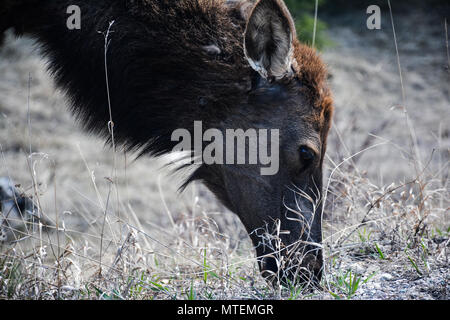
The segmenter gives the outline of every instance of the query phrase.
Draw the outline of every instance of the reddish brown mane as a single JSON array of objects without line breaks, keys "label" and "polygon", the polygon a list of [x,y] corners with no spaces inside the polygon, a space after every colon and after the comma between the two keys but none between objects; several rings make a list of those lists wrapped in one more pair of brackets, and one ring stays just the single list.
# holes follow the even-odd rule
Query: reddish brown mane
[{"label": "reddish brown mane", "polygon": [[315,120],[320,122],[320,127],[324,126],[329,128],[331,124],[330,122],[333,112],[333,101],[332,96],[327,84],[327,77],[328,73],[325,65],[315,49],[303,44],[296,40],[294,44],[295,45],[294,56],[297,63],[296,70],[296,76],[306,88],[306,96],[309,97],[311,105],[312,105],[320,110],[320,118]]}]

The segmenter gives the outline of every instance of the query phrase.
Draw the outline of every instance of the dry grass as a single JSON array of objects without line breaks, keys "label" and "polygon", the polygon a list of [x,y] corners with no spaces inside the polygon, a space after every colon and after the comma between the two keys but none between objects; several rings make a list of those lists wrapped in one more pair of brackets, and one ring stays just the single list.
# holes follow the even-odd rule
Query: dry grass
[{"label": "dry grass", "polygon": [[[65,225],[63,212],[56,221],[57,231],[46,233],[39,230],[22,233],[23,238],[3,248],[1,257],[0,292],[4,298],[13,299],[237,299],[341,298],[351,297],[364,290],[359,288],[376,274],[381,275],[387,272],[412,279],[425,277],[439,268],[448,268],[449,248],[449,230],[437,227],[449,222],[441,220],[447,212],[439,205],[448,198],[448,190],[435,187],[439,182],[424,174],[409,182],[382,187],[372,184],[368,178],[342,166],[335,170],[328,187],[328,203],[330,215],[325,216],[324,223],[325,237],[324,242],[326,262],[325,277],[315,292],[298,288],[269,287],[259,274],[249,240],[240,236],[236,229],[222,222],[225,229],[218,226],[221,217],[213,213],[203,211],[195,198],[190,211],[176,219],[166,210],[170,223],[142,225],[131,205],[119,202],[120,208],[114,208],[115,184],[107,178],[108,193],[98,194],[98,206],[102,213],[92,220],[86,211],[87,231],[80,232]],[[378,270],[370,270],[367,265],[378,265]],[[366,265],[355,269],[358,261]]]}]

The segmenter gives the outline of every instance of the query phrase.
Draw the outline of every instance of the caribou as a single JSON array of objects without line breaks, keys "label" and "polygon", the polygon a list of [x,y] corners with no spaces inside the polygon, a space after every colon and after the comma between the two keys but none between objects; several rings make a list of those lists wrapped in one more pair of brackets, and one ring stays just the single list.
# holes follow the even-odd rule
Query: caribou
[{"label": "caribou", "polygon": [[[264,164],[251,163],[203,161],[182,185],[201,180],[226,207],[239,216],[254,245],[261,274],[273,283],[314,283],[320,280],[323,271],[322,236],[322,167],[333,110],[332,96],[327,84],[327,69],[316,50],[298,40],[293,18],[283,0],[94,0],[3,0],[0,4],[0,34],[12,27],[18,36],[25,35],[35,38],[48,62],[49,69],[57,86],[65,92],[72,112],[87,131],[96,134],[137,155],[159,156],[172,152],[179,142],[171,138],[174,131],[182,127],[194,136],[194,123],[201,121],[204,130],[213,129],[223,133],[230,129],[278,130],[277,146],[267,150],[278,156],[278,169],[270,174],[260,174]],[[68,6],[79,8],[79,28],[68,28]],[[114,142],[110,136],[114,129]]]}]

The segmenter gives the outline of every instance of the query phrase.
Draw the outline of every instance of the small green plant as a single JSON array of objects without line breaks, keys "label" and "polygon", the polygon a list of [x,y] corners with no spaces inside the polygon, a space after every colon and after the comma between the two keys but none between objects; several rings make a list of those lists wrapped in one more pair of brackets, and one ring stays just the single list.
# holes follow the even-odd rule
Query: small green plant
[{"label": "small green plant", "polygon": [[332,286],[336,288],[338,292],[328,291],[332,296],[337,299],[342,299],[340,298],[345,297],[348,299],[355,295],[360,286],[360,284],[364,284],[368,282],[375,274],[375,272],[370,275],[365,279],[363,280],[361,275],[357,274],[353,272],[349,269],[344,273],[340,272],[336,277],[335,275],[335,280],[331,282]]},{"label": "small green plant", "polygon": [[420,240],[421,251],[421,255],[422,261],[426,269],[429,271],[430,269],[428,262],[428,260],[429,252],[428,247],[424,241],[422,237]]},{"label": "small green plant", "polygon": [[204,292],[203,296],[207,299],[209,300],[213,300],[215,298],[214,294],[212,290],[205,289]]},{"label": "small green plant", "polygon": [[413,267],[417,273],[421,276],[422,276],[422,273],[419,268],[415,261],[413,260],[408,254],[407,257]]},{"label": "small green plant", "polygon": [[368,233],[366,228],[361,229],[363,230],[358,230],[358,235],[362,243],[366,243],[370,242],[370,237],[372,233],[372,231],[369,232]]},{"label": "small green plant", "polygon": [[103,290],[93,285],[93,287],[95,291],[98,298],[104,300],[124,300],[120,293],[117,289],[113,289],[110,293]]},{"label": "small green plant", "polygon": [[378,257],[382,260],[385,260],[386,259],[384,254],[376,242],[375,243],[375,249],[376,249],[378,253]]},{"label": "small green plant", "polygon": [[297,286],[289,281],[288,282],[288,287],[290,295],[289,296],[288,300],[297,300],[300,295],[303,289],[303,287],[298,285]]},{"label": "small green plant", "polygon": [[186,293],[187,300],[196,300],[196,293],[194,287],[194,283],[192,280],[191,283],[189,290]]},{"label": "small green plant", "polygon": [[141,274],[135,277],[130,276],[128,279],[128,287],[129,285],[128,295],[131,297],[137,297],[141,296],[145,288],[146,282],[146,276],[144,271],[142,271]]},{"label": "small green plant", "polygon": [[166,294],[173,299],[176,299],[176,294],[172,293],[170,290],[170,288],[160,283],[160,278],[156,276],[153,276],[152,279],[147,281],[150,290],[156,293],[164,293]]},{"label": "small green plant", "polygon": [[[417,249],[421,251],[420,253],[420,257],[426,269],[429,270],[428,261],[428,250],[425,244],[421,238],[420,243],[420,247]],[[405,248],[405,252],[407,259],[408,257],[409,262],[413,268],[417,273],[419,276],[423,276],[423,272],[420,268],[418,263],[416,259],[414,259],[409,253],[407,249],[411,247],[408,244],[408,248]]]},{"label": "small green plant", "polygon": [[211,267],[207,264],[206,247],[204,250],[203,268],[203,281],[206,285],[209,274],[210,275],[216,278],[220,278],[219,277],[215,272],[211,271]]},{"label": "small green plant", "polygon": [[20,262],[14,261],[2,261],[1,269],[0,274],[0,290],[5,292],[8,299],[14,298],[15,293],[18,286],[22,281],[21,266]]}]

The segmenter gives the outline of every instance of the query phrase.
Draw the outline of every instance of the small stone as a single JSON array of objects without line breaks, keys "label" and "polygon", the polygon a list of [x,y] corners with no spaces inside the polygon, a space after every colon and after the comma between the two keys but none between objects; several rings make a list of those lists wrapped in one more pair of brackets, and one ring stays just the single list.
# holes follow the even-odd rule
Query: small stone
[{"label": "small stone", "polygon": [[380,275],[380,280],[387,281],[392,280],[393,278],[393,276],[392,275],[387,273],[384,273]]},{"label": "small stone", "polygon": [[380,283],[376,282],[372,284],[374,289],[379,290],[381,289],[381,287]]},{"label": "small stone", "polygon": [[365,274],[366,270],[366,268],[365,268],[361,265],[357,263],[356,263],[352,265],[352,270],[353,268],[354,273],[358,274],[362,275],[360,274]]}]

